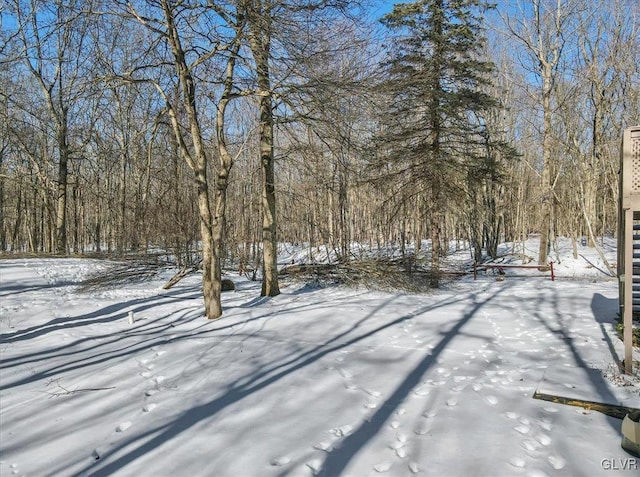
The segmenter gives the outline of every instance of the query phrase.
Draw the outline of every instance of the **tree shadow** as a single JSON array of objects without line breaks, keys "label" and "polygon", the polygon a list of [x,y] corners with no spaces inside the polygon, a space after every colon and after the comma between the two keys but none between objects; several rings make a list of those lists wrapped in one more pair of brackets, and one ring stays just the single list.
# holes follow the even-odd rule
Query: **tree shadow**
[{"label": "tree shadow", "polygon": [[595,293],[592,298],[591,304],[591,308],[594,316],[599,325],[603,338],[607,344],[612,358],[614,361],[619,371],[622,371],[623,367],[622,363],[609,334],[605,328],[606,325],[610,325],[615,326],[616,317],[619,311],[619,301],[615,298],[608,298],[599,293]]},{"label": "tree shadow", "polygon": [[[95,464],[87,466],[80,474],[84,475],[111,475],[132,462],[205,420],[211,418],[228,407],[258,392],[307,367],[328,355],[353,345],[426,312],[437,309],[457,301],[455,297],[427,305],[371,329],[355,334],[367,321],[381,312],[396,297],[392,296],[342,332],[337,333],[322,343],[313,345],[311,349],[303,350],[271,364],[257,368],[251,372],[239,377],[227,385],[222,395],[201,405],[190,408],[170,422],[129,438],[115,446],[97,468]],[[443,349],[460,327],[472,316],[471,312],[458,327],[454,327],[450,332],[451,336],[445,340],[440,349]]]},{"label": "tree shadow", "polygon": [[[576,338],[571,332],[568,327],[567,318],[572,316],[570,311],[561,308],[557,290],[554,289],[552,297],[550,301],[553,309],[553,316],[547,318],[539,311],[542,306],[536,306],[536,310],[533,315],[545,328],[557,338],[570,353],[577,367],[584,370],[588,379],[602,401],[613,403],[618,401],[607,386],[603,383],[604,377],[599,373],[589,372],[593,368],[589,366],[581,354],[576,343]],[[620,431],[619,421],[615,423],[613,419],[607,419],[608,422],[619,435]],[[547,301],[547,297],[540,295],[537,300],[540,305]],[[596,304],[602,304],[601,299],[597,299]],[[595,296],[591,303],[593,308]],[[595,312],[594,317],[599,316]]]},{"label": "tree shadow", "polygon": [[433,365],[438,357],[461,331],[464,326],[473,318],[480,309],[506,288],[502,288],[497,294],[489,297],[483,301],[477,301],[477,296],[472,295],[474,301],[470,310],[461,317],[450,330],[446,332],[438,344],[409,373],[395,390],[369,420],[363,422],[360,427],[346,437],[338,448],[329,453],[317,475],[324,476],[336,476],[341,475],[355,455],[377,434],[414,388],[418,386],[426,373]]}]

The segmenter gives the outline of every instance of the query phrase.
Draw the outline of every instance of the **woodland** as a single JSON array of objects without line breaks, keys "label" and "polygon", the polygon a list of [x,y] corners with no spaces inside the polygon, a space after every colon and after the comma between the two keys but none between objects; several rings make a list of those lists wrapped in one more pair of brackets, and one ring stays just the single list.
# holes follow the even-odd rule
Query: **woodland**
[{"label": "woodland", "polygon": [[556,237],[565,236],[598,248],[598,237],[617,234],[619,147],[624,128],[640,123],[640,15],[640,3],[635,0],[503,0],[491,5],[479,0],[422,0],[400,3],[360,0],[0,0],[0,257],[34,253],[40,256],[97,255],[112,257],[170,252],[180,267],[202,267],[206,317],[221,316],[222,268],[228,265],[261,271],[263,296],[278,295],[278,244],[330,249],[340,263],[360,260],[357,250],[380,251],[392,245],[404,254],[427,246],[431,286],[438,286],[441,259],[455,241],[468,245],[475,261],[496,257],[501,242],[519,242],[534,234],[540,237],[540,263],[545,264]]}]

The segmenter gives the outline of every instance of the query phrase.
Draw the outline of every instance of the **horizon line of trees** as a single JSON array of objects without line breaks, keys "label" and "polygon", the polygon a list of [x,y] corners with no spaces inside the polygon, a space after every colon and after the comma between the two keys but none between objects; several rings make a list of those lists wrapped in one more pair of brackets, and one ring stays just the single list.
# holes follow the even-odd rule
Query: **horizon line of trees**
[{"label": "horizon line of trees", "polygon": [[541,234],[540,262],[544,264],[555,236],[584,237],[595,247],[595,237],[617,232],[619,142],[625,127],[640,123],[640,65],[634,55],[640,45],[640,4],[632,0],[524,0],[497,3],[494,9],[482,0],[421,0],[398,4],[380,19],[371,17],[367,0],[54,0],[5,0],[0,19],[0,255],[21,252],[51,254],[99,252],[115,255],[171,249],[183,266],[192,263],[195,250],[202,259],[206,317],[219,317],[222,262],[229,259],[262,268],[264,296],[278,295],[277,243],[287,242],[330,247],[341,260],[350,260],[353,242],[375,245],[431,242],[432,286],[438,286],[439,262],[448,239],[467,239],[477,260],[496,256],[499,242],[521,240],[533,231]]}]

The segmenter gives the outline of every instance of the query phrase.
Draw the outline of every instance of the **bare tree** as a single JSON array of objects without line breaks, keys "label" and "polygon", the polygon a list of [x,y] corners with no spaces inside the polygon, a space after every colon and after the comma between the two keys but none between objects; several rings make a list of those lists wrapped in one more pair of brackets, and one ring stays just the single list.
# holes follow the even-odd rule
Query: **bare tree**
[{"label": "bare tree", "polygon": [[56,186],[55,251],[60,254],[67,253],[67,195],[69,164],[73,154],[73,147],[70,141],[70,114],[85,91],[85,76],[86,70],[83,66],[86,56],[86,19],[80,12],[78,2],[74,0],[57,0],[53,2],[12,0],[9,4],[11,14],[15,16],[17,28],[16,35],[20,49],[16,56],[37,83],[48,110],[55,136],[58,156]]},{"label": "bare tree", "polygon": [[511,34],[524,48],[530,59],[528,70],[539,78],[539,90],[537,94],[541,105],[543,118],[542,131],[541,202],[542,210],[540,229],[539,264],[546,264],[550,245],[551,225],[554,215],[554,199],[553,195],[555,162],[553,156],[553,114],[558,102],[554,103],[557,80],[567,40],[572,33],[570,29],[574,26],[575,15],[582,3],[576,0],[519,0],[517,13],[506,14],[503,18]]}]

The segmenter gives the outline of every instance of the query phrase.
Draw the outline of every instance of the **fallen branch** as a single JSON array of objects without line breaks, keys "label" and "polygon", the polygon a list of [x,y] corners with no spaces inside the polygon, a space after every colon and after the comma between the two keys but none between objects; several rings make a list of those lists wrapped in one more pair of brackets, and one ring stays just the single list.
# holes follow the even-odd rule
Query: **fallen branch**
[{"label": "fallen branch", "polygon": [[184,267],[171,278],[163,287],[163,289],[169,289],[172,287],[184,278],[192,273],[196,272],[200,269],[202,265],[202,260],[194,265],[189,267]]},{"label": "fallen branch", "polygon": [[639,409],[622,406],[569,398],[540,393],[536,391],[533,396],[533,398],[556,403],[584,408],[584,409],[597,411],[615,418],[622,419],[629,413]]},{"label": "fallen branch", "polygon": [[[58,397],[66,395],[71,395],[86,392],[115,389],[115,386],[109,387],[84,388],[77,388],[73,390],[66,389],[66,388],[59,384],[59,380],[56,379],[55,381],[57,385],[62,391],[56,392],[47,392],[50,398],[53,397]],[[47,386],[53,382],[53,380],[48,382]]]}]

